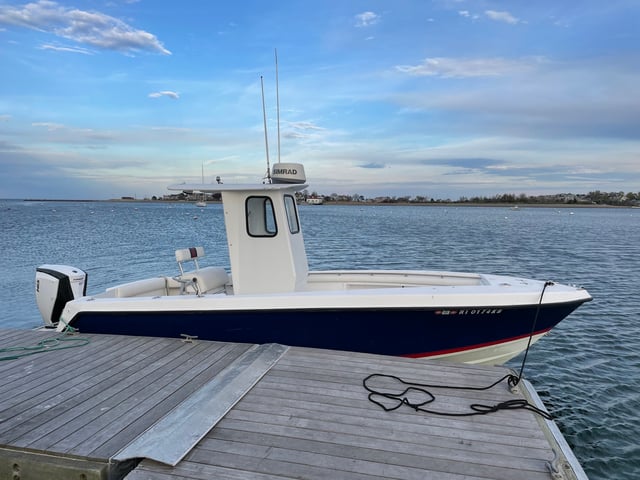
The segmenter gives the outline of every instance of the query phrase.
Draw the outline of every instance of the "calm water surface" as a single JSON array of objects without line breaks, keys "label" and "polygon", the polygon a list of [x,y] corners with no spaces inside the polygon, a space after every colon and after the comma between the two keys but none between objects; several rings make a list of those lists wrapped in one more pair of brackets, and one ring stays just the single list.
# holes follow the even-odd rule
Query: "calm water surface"
[{"label": "calm water surface", "polygon": [[[534,384],[591,479],[640,479],[640,413],[640,290],[640,209],[580,209],[522,208],[518,211],[502,208],[394,206],[301,206],[301,214],[310,266],[314,269],[347,268],[439,269],[504,274],[553,280],[585,286],[594,297],[594,301],[584,305],[533,347],[528,358],[525,375]],[[177,273],[173,250],[203,244],[208,258],[202,263],[228,266],[222,209],[218,204],[199,209],[192,205],[113,203],[22,202],[0,200],[0,232],[2,288],[0,294],[0,327],[30,328],[42,324],[33,295],[35,267],[45,263],[70,264],[89,272],[88,293],[96,293],[113,284],[161,274]],[[520,357],[508,364],[519,368]]]}]

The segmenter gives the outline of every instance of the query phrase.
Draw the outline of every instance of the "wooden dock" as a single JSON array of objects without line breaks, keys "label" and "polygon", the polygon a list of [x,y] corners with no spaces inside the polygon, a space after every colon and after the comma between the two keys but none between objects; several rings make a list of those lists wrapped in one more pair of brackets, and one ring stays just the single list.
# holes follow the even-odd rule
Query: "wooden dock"
[{"label": "wooden dock", "polygon": [[[362,381],[372,373],[398,376],[409,382],[478,387],[490,385],[508,372],[504,367],[488,367],[272,345],[235,344],[204,341],[185,342],[179,339],[101,335],[79,335],[89,343],[78,346],[51,341],[59,334],[49,331],[0,330],[0,359],[20,352],[5,349],[47,342],[46,351],[0,362],[0,479],[160,480],[225,478],[232,479],[436,479],[440,480],[507,479],[587,479],[585,474],[553,422],[525,409],[510,409],[479,416],[451,417],[417,411],[405,405],[388,413],[370,401]],[[451,413],[469,412],[471,404],[495,405],[509,400],[526,400],[542,408],[541,402],[528,382],[521,382],[515,393],[503,382],[487,391],[428,388],[437,398],[425,408]],[[378,386],[398,388],[386,379]]]}]

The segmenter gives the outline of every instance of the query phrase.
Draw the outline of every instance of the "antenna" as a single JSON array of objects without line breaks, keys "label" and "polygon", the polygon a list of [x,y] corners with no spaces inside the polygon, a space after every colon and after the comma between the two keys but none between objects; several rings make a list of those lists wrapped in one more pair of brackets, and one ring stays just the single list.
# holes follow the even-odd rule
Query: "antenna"
[{"label": "antenna", "polygon": [[266,178],[268,183],[271,183],[271,178],[269,158],[268,136],[267,129],[266,109],[265,102],[264,89],[263,80],[263,76],[260,76],[261,82],[262,99],[263,113],[264,129],[266,154],[267,166]]},{"label": "antenna", "polygon": [[278,146],[277,150],[278,156],[278,163],[280,163],[280,115],[279,92],[278,68],[277,49],[274,49],[275,55],[275,59],[276,81],[276,86],[277,108],[277,136]]}]

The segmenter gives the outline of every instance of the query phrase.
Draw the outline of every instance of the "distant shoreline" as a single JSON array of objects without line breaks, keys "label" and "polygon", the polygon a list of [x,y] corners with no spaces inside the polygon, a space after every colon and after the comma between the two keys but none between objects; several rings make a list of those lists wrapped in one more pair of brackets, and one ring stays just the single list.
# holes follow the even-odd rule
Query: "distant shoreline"
[{"label": "distant shoreline", "polygon": [[429,202],[419,203],[413,202],[409,203],[405,202],[390,203],[386,202],[325,202],[325,205],[380,206],[422,206],[445,207],[496,207],[507,208],[515,210],[519,210],[529,208],[637,208],[637,207],[618,205],[590,204],[561,204],[551,203],[547,204],[541,203],[532,204],[520,203],[474,203],[452,202]]},{"label": "distant shoreline", "polygon": [[[639,208],[632,206],[597,204],[535,203],[487,203],[443,202],[364,202],[326,201],[321,205],[308,205],[319,208],[326,205],[349,206],[422,206],[445,207],[494,207],[507,208],[515,210],[530,208],[611,208],[620,209]],[[107,203],[157,203],[180,204],[188,204],[192,203],[191,201],[169,200],[158,199],[154,200],[150,199],[108,199],[104,200],[86,199],[22,199],[23,202],[41,202],[96,203],[102,202]],[[206,201],[210,204],[221,204],[221,201]]]}]

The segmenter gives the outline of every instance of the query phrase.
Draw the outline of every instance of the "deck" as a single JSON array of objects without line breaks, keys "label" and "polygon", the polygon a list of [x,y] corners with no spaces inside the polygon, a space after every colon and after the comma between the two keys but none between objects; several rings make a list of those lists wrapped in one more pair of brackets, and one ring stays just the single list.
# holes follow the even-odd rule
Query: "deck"
[{"label": "deck", "polygon": [[[228,478],[233,479],[373,479],[377,478],[445,480],[587,478],[554,424],[527,410],[505,410],[481,416],[450,417],[418,412],[406,406],[387,413],[369,401],[362,380],[372,373],[395,375],[408,381],[441,385],[487,386],[503,376],[507,369],[273,345],[252,345],[162,338],[97,335],[79,335],[89,340],[88,344],[0,362],[0,478],[24,479],[151,480]],[[532,387],[524,381],[513,394],[504,382],[486,392],[432,388],[437,400],[427,408],[449,412],[467,412],[471,403],[493,405],[507,400],[522,399],[541,405]],[[0,348],[32,345],[59,335],[50,331],[0,330]]]}]

